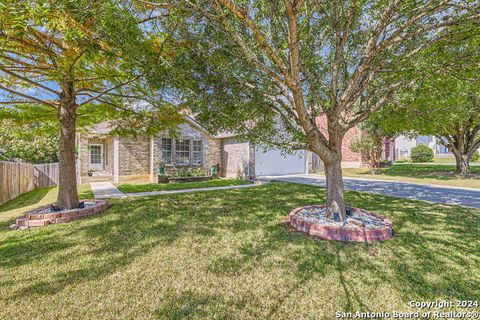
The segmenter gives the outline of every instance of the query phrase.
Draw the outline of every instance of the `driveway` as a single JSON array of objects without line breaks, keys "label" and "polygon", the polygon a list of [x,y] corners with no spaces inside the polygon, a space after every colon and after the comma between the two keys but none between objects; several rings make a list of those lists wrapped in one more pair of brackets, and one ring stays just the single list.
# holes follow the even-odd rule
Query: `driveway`
[{"label": "driveway", "polygon": [[[440,203],[455,205],[459,205],[469,207],[480,208],[480,190],[461,188],[414,184],[415,183],[394,182],[368,179],[348,178],[344,178],[345,189],[354,191],[365,192],[398,197]],[[325,187],[325,177],[321,175],[289,175],[287,176],[263,176],[258,179],[268,181],[274,180]]]}]

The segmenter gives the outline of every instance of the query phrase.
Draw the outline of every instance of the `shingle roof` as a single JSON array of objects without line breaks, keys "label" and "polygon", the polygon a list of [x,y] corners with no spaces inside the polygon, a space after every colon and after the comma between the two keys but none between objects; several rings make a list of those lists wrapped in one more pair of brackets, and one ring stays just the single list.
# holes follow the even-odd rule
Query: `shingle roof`
[{"label": "shingle roof", "polygon": [[89,133],[106,134],[110,133],[111,129],[112,131],[111,124],[109,121],[105,121],[87,127],[86,129]]}]

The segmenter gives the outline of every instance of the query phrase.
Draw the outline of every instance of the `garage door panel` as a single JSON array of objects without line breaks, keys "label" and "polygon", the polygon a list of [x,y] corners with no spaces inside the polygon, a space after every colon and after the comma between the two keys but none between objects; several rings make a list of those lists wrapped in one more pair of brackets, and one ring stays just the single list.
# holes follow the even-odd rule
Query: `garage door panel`
[{"label": "garage door panel", "polygon": [[283,155],[280,151],[275,149],[271,150],[257,149],[255,153],[255,171],[257,176],[266,175],[300,174],[305,173],[305,151],[300,151],[293,154],[289,154]]}]

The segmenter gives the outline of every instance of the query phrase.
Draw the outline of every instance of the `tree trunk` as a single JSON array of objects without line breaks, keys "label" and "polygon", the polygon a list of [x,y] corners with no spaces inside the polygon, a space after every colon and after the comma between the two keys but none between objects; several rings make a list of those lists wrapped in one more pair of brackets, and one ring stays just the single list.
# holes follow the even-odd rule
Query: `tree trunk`
[{"label": "tree trunk", "polygon": [[327,217],[334,220],[334,213],[338,213],[341,221],[345,220],[346,216],[345,206],[344,199],[344,187],[342,174],[341,161],[341,154],[339,155],[335,155],[331,160],[324,163],[325,165],[326,185],[327,191]]},{"label": "tree trunk", "polygon": [[62,94],[61,101],[57,115],[59,122],[60,129],[59,150],[59,187],[57,199],[57,205],[62,209],[68,209],[77,208],[79,204],[76,176],[75,155],[75,143],[76,121],[76,115],[75,100],[74,96],[67,93],[74,91],[68,90],[70,91]]},{"label": "tree trunk", "polygon": [[456,172],[460,174],[463,178],[464,177],[469,173],[470,173],[470,160],[471,156],[468,155],[470,154],[463,154],[459,152],[453,152],[456,160]]}]

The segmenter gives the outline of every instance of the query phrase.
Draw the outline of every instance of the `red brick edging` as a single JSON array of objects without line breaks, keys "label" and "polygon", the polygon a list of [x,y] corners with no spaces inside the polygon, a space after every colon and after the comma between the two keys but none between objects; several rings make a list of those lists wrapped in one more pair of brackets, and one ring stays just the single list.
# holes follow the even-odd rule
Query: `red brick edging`
[{"label": "red brick edging", "polygon": [[95,202],[96,206],[81,208],[66,212],[37,213],[43,210],[49,208],[49,206],[43,206],[27,212],[24,217],[20,218],[16,220],[16,225],[20,227],[35,227],[47,225],[51,224],[64,223],[72,221],[72,220],[81,219],[91,215],[99,213],[107,209],[109,206],[108,202],[104,200],[83,200],[89,202]]},{"label": "red brick edging", "polygon": [[358,212],[359,211],[378,218],[386,225],[384,228],[368,229],[360,227],[356,228],[347,228],[340,226],[322,225],[306,221],[296,215],[303,209],[324,208],[326,207],[322,205],[313,205],[311,206],[299,207],[292,210],[289,215],[291,226],[295,229],[310,236],[330,240],[356,242],[368,242],[368,243],[387,240],[392,237],[392,224],[390,220],[378,214],[361,209],[351,207],[352,211]]}]

